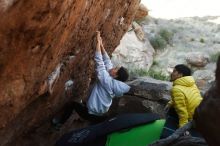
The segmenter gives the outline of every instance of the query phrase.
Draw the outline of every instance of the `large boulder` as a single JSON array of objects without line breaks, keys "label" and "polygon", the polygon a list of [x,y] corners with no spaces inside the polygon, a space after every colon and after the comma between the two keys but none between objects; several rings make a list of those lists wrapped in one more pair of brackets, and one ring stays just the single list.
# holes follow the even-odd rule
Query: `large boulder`
[{"label": "large boulder", "polygon": [[132,81],[131,81],[127,83],[131,86],[131,90],[129,92],[130,94],[143,97],[149,100],[157,101],[161,100],[162,101],[169,101],[170,99],[170,91],[172,87],[172,83],[171,82],[158,80],[148,77],[140,77],[136,79]]},{"label": "large boulder", "polygon": [[190,52],[189,54],[188,52],[186,59],[187,63],[193,66],[198,67],[204,67],[208,64],[209,60],[209,56],[201,52]]},{"label": "large boulder", "polygon": [[196,70],[193,74],[193,76],[196,81],[196,83],[198,87],[201,91],[203,93],[204,93],[210,88],[212,83],[215,79],[215,76],[213,71],[207,70]]},{"label": "large boulder", "polygon": [[[50,138],[49,133],[47,137],[41,135],[41,140],[31,140],[27,143],[28,138],[38,128],[43,124],[50,123],[50,120],[54,113],[58,112],[65,103],[71,100],[85,99],[94,71],[94,64],[93,60],[94,52],[94,37],[97,30],[100,30],[106,50],[111,54],[118,45],[122,37],[129,27],[139,6],[139,0],[128,0],[108,1],[100,0],[94,1],[82,0],[78,1],[66,0],[27,0],[0,0],[0,73],[0,129],[1,145],[23,145],[53,145],[52,143],[56,137]],[[71,78],[74,82],[73,89],[73,96],[70,98],[64,97],[64,83]],[[33,135],[32,138],[36,138],[40,136]]]},{"label": "large boulder", "polygon": [[163,118],[165,117],[165,113],[164,108],[167,103],[170,99],[170,90],[172,86],[171,82],[162,81],[154,79],[147,77],[141,77],[129,82],[127,82],[131,87],[130,91],[124,96],[119,98],[115,98],[113,101],[113,105],[110,109],[110,115],[114,115],[120,113],[155,113],[159,115]]},{"label": "large boulder", "polygon": [[122,65],[126,67],[130,70],[137,69],[144,69],[148,70],[151,66],[153,62],[153,56],[155,52],[148,39],[145,39],[145,41],[140,41],[137,37],[134,31],[128,31],[123,37],[120,43],[120,44],[115,50],[112,55],[112,60],[114,64],[118,65]]},{"label": "large boulder", "polygon": [[119,114],[130,113],[154,113],[158,114],[161,118],[164,118],[165,116],[164,106],[165,104],[163,102],[159,101],[154,101],[148,100],[148,99],[133,95],[126,95],[124,96],[113,100],[113,104],[110,109],[109,114],[110,116],[114,116]]}]

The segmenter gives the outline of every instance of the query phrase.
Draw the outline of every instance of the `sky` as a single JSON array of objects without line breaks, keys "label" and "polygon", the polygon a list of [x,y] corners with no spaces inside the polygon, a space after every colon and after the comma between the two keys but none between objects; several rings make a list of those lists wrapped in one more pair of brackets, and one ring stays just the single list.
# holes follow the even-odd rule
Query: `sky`
[{"label": "sky", "polygon": [[149,15],[154,17],[157,18],[173,19],[176,18],[185,17],[200,16],[198,17],[207,16],[220,16],[220,0],[141,0],[141,1],[150,11],[149,10]]}]

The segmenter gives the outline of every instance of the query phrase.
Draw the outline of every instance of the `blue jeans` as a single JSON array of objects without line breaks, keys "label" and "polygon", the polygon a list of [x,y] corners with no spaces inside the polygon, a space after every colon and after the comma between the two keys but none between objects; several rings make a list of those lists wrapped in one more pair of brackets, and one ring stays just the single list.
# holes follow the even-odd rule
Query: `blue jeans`
[{"label": "blue jeans", "polygon": [[[179,127],[178,124],[179,126],[179,119],[177,114],[174,108],[172,108],[168,111],[167,115],[165,125],[164,127],[160,138],[162,139],[167,137],[173,134]],[[192,127],[189,131],[191,135],[191,136],[196,137],[202,137],[200,133],[193,128]]]}]

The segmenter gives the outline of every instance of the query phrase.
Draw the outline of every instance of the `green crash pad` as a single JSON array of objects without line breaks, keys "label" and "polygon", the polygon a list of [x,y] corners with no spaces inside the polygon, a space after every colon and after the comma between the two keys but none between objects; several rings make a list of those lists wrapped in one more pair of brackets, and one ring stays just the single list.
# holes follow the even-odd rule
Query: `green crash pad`
[{"label": "green crash pad", "polygon": [[143,125],[138,126],[133,128],[124,130],[117,132],[111,133],[113,134],[108,135],[107,139],[106,146],[146,146],[151,143],[159,139],[163,128],[165,123],[165,120],[157,120],[154,122]]}]

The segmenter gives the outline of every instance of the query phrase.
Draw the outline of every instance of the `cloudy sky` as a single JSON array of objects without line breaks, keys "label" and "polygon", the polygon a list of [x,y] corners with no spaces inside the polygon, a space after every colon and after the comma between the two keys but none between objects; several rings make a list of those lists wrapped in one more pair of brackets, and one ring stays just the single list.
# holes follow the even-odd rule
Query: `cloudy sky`
[{"label": "cloudy sky", "polygon": [[203,16],[220,16],[220,0],[141,0],[143,4],[145,4],[150,11],[149,14],[154,17],[159,18],[165,18],[169,19],[183,17],[198,16],[202,17]]}]

